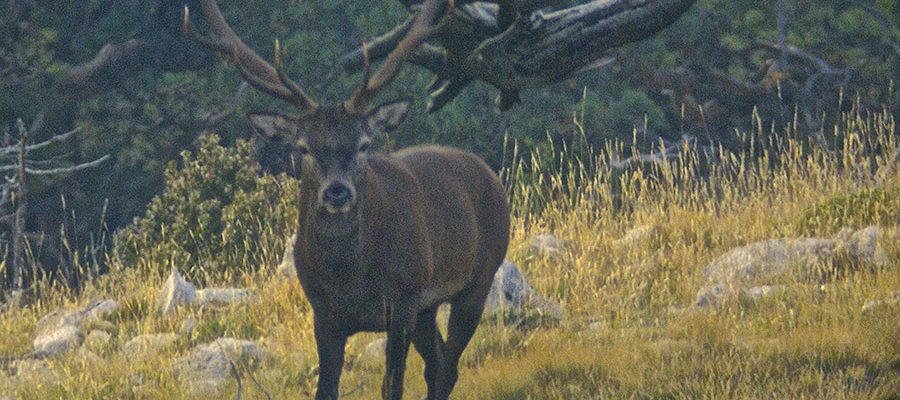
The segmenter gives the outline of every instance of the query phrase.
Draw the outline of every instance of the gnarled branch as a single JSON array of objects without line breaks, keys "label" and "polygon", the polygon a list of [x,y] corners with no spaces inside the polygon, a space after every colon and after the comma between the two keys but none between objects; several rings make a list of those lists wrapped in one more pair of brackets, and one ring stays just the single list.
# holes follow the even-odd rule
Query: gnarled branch
[{"label": "gnarled branch", "polygon": [[[696,0],[596,0],[557,11],[544,13],[540,9],[559,4],[559,0],[498,0],[499,5],[482,2],[458,2],[468,4],[458,7],[452,20],[436,40],[446,51],[446,62],[431,66],[420,64],[437,74],[436,85],[432,86],[432,104],[429,111],[435,111],[451,100],[471,81],[476,79],[488,82],[501,90],[500,108],[505,109],[515,103],[519,90],[543,86],[567,79],[606,56],[611,49],[647,38],[670,25],[689,9]],[[362,60],[357,51],[346,55],[343,60],[344,69],[357,71]],[[405,22],[374,42],[377,46],[388,46],[404,27]],[[503,8],[511,8],[518,17],[508,27],[499,20],[508,12]],[[384,50],[380,49],[378,53],[370,54],[375,61]]]}]

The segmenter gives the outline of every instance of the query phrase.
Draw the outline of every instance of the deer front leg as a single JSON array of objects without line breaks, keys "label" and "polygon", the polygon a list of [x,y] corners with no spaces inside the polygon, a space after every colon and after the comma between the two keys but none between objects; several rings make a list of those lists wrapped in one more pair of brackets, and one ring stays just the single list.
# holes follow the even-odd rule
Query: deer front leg
[{"label": "deer front leg", "polygon": [[314,324],[314,331],[319,359],[319,376],[315,400],[337,400],[339,396],[339,381],[343,365],[345,348],[347,336],[341,333],[337,333],[325,326],[317,320]]},{"label": "deer front leg", "polygon": [[403,380],[405,371],[406,361],[415,323],[416,305],[409,301],[399,301],[386,303],[385,312],[385,318],[387,330],[386,361],[386,369],[382,389],[382,399],[387,400],[401,400],[403,392]]}]

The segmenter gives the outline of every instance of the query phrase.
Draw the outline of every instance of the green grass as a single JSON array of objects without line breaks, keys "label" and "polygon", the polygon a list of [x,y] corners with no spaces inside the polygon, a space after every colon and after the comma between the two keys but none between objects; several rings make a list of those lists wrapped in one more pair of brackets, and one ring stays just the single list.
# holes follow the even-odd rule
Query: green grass
[{"label": "green grass", "polygon": [[[561,302],[567,317],[561,324],[529,324],[529,330],[508,325],[501,319],[485,319],[463,358],[455,399],[787,398],[832,399],[898,398],[900,389],[900,307],[890,306],[863,314],[860,307],[870,300],[886,299],[900,289],[900,239],[895,192],[900,185],[895,124],[892,116],[850,113],[838,128],[841,140],[830,153],[804,143],[791,126],[783,132],[755,132],[756,137],[773,137],[756,160],[745,154],[722,154],[722,164],[702,167],[688,150],[685,159],[653,173],[611,173],[607,167],[616,146],[605,152],[584,155],[562,169],[557,157],[536,155],[526,163],[519,159],[505,175],[515,204],[510,255],[538,291]],[[252,288],[256,296],[250,303],[219,310],[181,310],[162,318],[152,311],[163,277],[145,271],[165,271],[165,265],[139,270],[115,264],[112,271],[76,295],[50,291],[32,304],[0,314],[0,358],[29,353],[35,322],[48,311],[109,296],[124,304],[111,319],[118,327],[111,349],[97,354],[103,362],[86,364],[76,352],[51,362],[61,379],[17,387],[0,372],[0,394],[22,398],[191,398],[173,374],[172,360],[196,345],[224,335],[261,341],[269,356],[253,375],[274,398],[307,398],[314,392],[317,368],[310,309],[298,284],[273,277],[272,265],[239,276],[240,284]],[[737,301],[700,311],[688,308],[703,283],[702,268],[716,257],[737,246],[774,237],[830,235],[845,226],[859,227],[870,224],[882,225],[889,266],[851,271],[819,286],[795,282],[786,291],[757,302]],[[341,389],[351,399],[378,399],[383,365],[359,357],[376,334],[363,334],[350,339]],[[136,334],[177,331],[186,317],[194,318],[199,326],[173,349],[147,361],[125,360],[114,350]],[[549,231],[574,244],[558,259],[531,257],[526,246],[533,235]],[[406,398],[421,398],[425,393],[421,360],[412,350],[406,380]],[[647,239],[630,243],[618,241],[631,228],[642,225],[653,226]],[[244,398],[266,398],[244,374]],[[213,397],[233,396],[236,385],[232,384]],[[864,148],[881,148],[879,155],[868,155]],[[281,238],[260,238],[268,243],[280,243]],[[701,169],[709,178],[696,179]]]}]

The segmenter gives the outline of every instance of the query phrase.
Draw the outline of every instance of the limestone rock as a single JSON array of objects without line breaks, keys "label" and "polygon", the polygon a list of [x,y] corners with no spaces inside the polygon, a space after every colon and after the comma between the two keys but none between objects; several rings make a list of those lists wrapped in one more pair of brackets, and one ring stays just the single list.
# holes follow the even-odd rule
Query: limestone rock
[{"label": "limestone rock", "polygon": [[808,238],[799,239],[773,239],[754,243],[731,250],[718,258],[704,268],[704,275],[710,282],[737,286],[755,283],[766,283],[790,275],[800,278],[812,275],[812,269],[824,264],[834,257],[835,241],[830,239]]},{"label": "limestone rock", "polygon": [[621,246],[633,245],[651,238],[657,232],[657,226],[646,224],[644,225],[640,225],[627,231],[623,237],[614,241],[614,244]]},{"label": "limestone rock", "polygon": [[176,361],[176,373],[184,382],[193,394],[214,392],[216,388],[224,384],[231,378],[230,371],[232,361],[238,367],[256,368],[266,355],[264,351],[256,342],[231,338],[220,338],[210,343],[198,345],[191,350],[187,356],[181,358]]},{"label": "limestone rock", "polygon": [[169,276],[163,285],[158,302],[158,307],[160,314],[165,315],[171,312],[180,305],[191,305],[195,304],[197,295],[195,286],[183,278],[180,274],[177,269],[173,267]]},{"label": "limestone rock", "polygon": [[82,329],[87,325],[95,322],[102,321],[106,316],[120,308],[119,303],[114,300],[109,299],[92,301],[82,308],[71,310],[56,310],[44,316],[38,321],[35,331],[38,336],[55,331],[65,326],[72,326]]},{"label": "limestone rock", "polygon": [[793,238],[771,239],[750,244],[730,250],[707,265],[702,272],[710,283],[734,286],[768,285],[785,281],[816,282],[822,279],[823,273],[822,267],[827,267],[840,255],[854,264],[886,265],[888,257],[879,245],[882,230],[874,225],[858,231],[844,230],[834,238]]},{"label": "limestone rock", "polygon": [[83,341],[83,335],[80,328],[72,325],[65,325],[55,330],[46,332],[39,335],[33,340],[33,347],[36,354],[44,356],[54,356],[62,354],[80,346]]},{"label": "limestone rock", "polygon": [[223,288],[209,288],[209,289],[196,290],[196,304],[202,306],[222,306],[234,304],[249,300],[251,296],[251,292],[247,289]]},{"label": "limestone rock", "polygon": [[702,307],[717,306],[741,298],[754,301],[759,301],[777,293],[784,291],[785,287],[778,285],[774,286],[770,285],[757,286],[749,288],[736,288],[721,284],[716,284],[699,289],[693,305],[696,307]]},{"label": "limestone rock", "polygon": [[297,277],[294,258],[294,244],[296,239],[296,235],[293,235],[287,239],[285,243],[285,250],[281,261],[277,269],[277,273],[281,276],[291,279],[295,279]]},{"label": "limestone rock", "polygon": [[123,345],[121,350],[124,357],[128,359],[145,359],[150,358],[161,352],[173,347],[178,337],[175,333],[161,333],[159,334],[148,334],[136,336]]},{"label": "limestone rock", "polygon": [[563,318],[561,307],[556,303],[541,296],[530,286],[516,265],[506,259],[496,273],[490,291],[486,300],[485,308],[486,312],[510,311],[521,314],[530,309],[534,309],[542,315],[559,320]]},{"label": "limestone rock", "polygon": [[558,238],[552,234],[544,233],[533,237],[529,244],[529,253],[535,256],[555,258],[561,256],[566,251],[569,246],[569,242],[563,240]]},{"label": "limestone rock", "polygon": [[60,379],[59,373],[52,368],[47,360],[37,359],[26,359],[14,361],[11,366],[15,373],[13,377],[15,383],[21,385],[52,385]]},{"label": "limestone rock", "polygon": [[366,362],[373,363],[384,362],[386,355],[386,346],[387,342],[385,338],[379,338],[372,341],[367,345],[365,349],[361,355],[361,359]]}]

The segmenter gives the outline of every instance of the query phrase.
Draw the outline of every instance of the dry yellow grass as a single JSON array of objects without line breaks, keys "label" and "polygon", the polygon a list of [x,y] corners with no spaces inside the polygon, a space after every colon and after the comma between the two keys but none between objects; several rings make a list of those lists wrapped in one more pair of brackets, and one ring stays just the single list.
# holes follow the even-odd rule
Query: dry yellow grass
[{"label": "dry yellow grass", "polygon": [[[838,146],[830,152],[802,144],[791,127],[779,132],[748,132],[747,143],[755,141],[759,163],[744,154],[720,154],[723,162],[709,171],[709,179],[696,179],[700,159],[686,148],[686,156],[653,178],[648,174],[614,174],[606,167],[615,148],[560,168],[556,158],[537,156],[527,164],[517,160],[507,175],[515,208],[510,258],[517,263],[538,291],[561,302],[567,316],[562,324],[524,330],[485,319],[464,356],[455,399],[734,398],[898,398],[900,387],[900,307],[883,307],[871,313],[860,312],[865,301],[888,298],[900,288],[900,242],[896,218],[870,221],[884,226],[888,267],[852,272],[822,285],[790,284],[790,290],[757,302],[739,301],[700,311],[688,309],[702,283],[702,267],[729,249],[759,240],[808,234],[830,234],[842,221],[825,221],[816,229],[796,223],[811,205],[861,190],[900,186],[897,136],[892,115],[850,113],[835,130]],[[47,311],[100,298],[115,298],[124,306],[111,318],[117,327],[112,344],[91,361],[75,352],[50,362],[58,379],[18,386],[0,371],[0,394],[21,398],[190,398],[173,374],[172,361],[195,345],[223,336],[261,340],[269,356],[253,375],[273,398],[307,398],[313,393],[316,379],[316,357],[309,310],[298,284],[271,276],[271,267],[240,279],[257,294],[254,301],[220,310],[182,310],[162,318],[153,311],[162,278],[120,265],[76,296],[50,290],[35,303],[0,314],[0,357],[14,357],[30,352],[34,325]],[[341,391],[350,399],[378,398],[383,364],[363,362],[360,355],[376,334],[354,336],[349,344]],[[172,349],[148,360],[123,359],[116,349],[136,334],[176,331],[187,316],[196,319],[200,326]],[[574,245],[558,259],[528,256],[527,243],[534,234],[550,231]],[[406,384],[408,399],[425,395],[421,361],[412,351]],[[618,241],[631,228],[643,225],[650,227],[649,238],[631,243]],[[265,398],[265,394],[244,375],[244,398]],[[235,384],[210,397],[234,396]],[[772,138],[772,143],[760,144],[760,138]],[[770,151],[776,143],[784,152]]]}]

